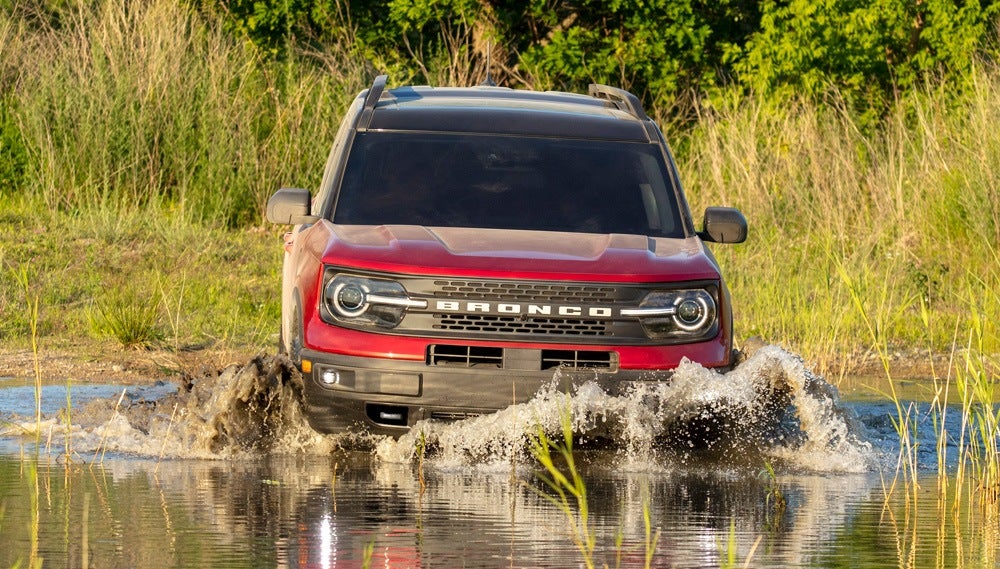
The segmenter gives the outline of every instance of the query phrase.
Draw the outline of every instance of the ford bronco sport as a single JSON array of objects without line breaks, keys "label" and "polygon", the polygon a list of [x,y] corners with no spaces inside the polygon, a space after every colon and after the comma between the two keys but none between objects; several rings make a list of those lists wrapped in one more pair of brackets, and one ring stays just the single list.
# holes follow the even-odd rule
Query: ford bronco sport
[{"label": "ford bronco sport", "polygon": [[463,88],[404,87],[388,90],[382,75],[349,106],[335,139],[315,198],[305,189],[281,189],[271,197],[266,211],[270,222],[295,225],[284,241],[281,347],[303,372],[305,408],[310,426],[323,433],[354,428],[398,436],[420,419],[456,419],[494,411],[529,398],[559,370],[564,389],[578,379],[596,380],[611,393],[619,393],[635,382],[664,381],[684,357],[715,369],[733,365],[731,300],[717,263],[703,242],[738,243],[746,239],[747,223],[738,209],[707,207],[701,232],[695,228],[668,145],[633,93],[602,85],[590,85],[589,95],[526,91],[490,86]]}]

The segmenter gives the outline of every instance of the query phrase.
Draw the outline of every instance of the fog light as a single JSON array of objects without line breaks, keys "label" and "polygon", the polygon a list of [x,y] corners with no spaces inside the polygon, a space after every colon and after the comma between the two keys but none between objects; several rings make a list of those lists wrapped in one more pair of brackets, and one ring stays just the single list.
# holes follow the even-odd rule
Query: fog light
[{"label": "fog light", "polygon": [[343,390],[356,390],[356,384],[355,371],[348,369],[343,369],[332,367],[324,366],[317,366],[315,378],[316,383],[326,389]]},{"label": "fog light", "polygon": [[337,385],[341,384],[341,375],[339,370],[333,369],[327,369],[322,372],[320,376],[320,381],[326,385]]}]

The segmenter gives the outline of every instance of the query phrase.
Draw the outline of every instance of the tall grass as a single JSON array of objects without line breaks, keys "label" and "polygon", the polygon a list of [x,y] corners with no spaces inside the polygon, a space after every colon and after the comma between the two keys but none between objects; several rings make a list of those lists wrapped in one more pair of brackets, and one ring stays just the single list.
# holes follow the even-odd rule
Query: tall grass
[{"label": "tall grass", "polygon": [[42,197],[46,208],[70,212],[101,207],[116,210],[146,208],[187,221],[234,225],[258,222],[265,201],[277,186],[315,184],[314,173],[321,170],[340,112],[364,82],[363,67],[343,53],[334,75],[314,65],[284,65],[263,63],[249,43],[227,36],[217,19],[202,15],[186,3],[167,0],[138,2],[110,1],[59,4],[55,14],[30,13],[24,5],[0,13],[0,28],[13,27],[13,32],[1,37],[0,80],[12,87],[23,137],[35,161],[26,184]]},{"label": "tall grass", "polygon": [[[682,174],[695,211],[717,202],[742,207],[751,224],[751,238],[745,245],[716,249],[731,279],[739,334],[759,334],[799,350],[827,372],[850,352],[875,353],[872,338],[861,312],[852,309],[854,295],[863,304],[889,357],[923,343],[927,331],[920,321],[921,305],[938,324],[932,346],[947,353],[954,321],[967,313],[956,291],[996,285],[987,279],[1000,235],[1000,133],[994,126],[1000,118],[1000,70],[986,62],[976,65],[963,92],[947,91],[931,86],[896,102],[891,114],[875,129],[854,120],[841,102],[777,101],[759,97],[739,98],[708,110],[690,134],[678,134]],[[985,313],[1000,313],[996,300],[982,307]],[[996,351],[998,342],[994,336],[986,341]],[[851,276],[850,283],[839,277],[841,270]]]},{"label": "tall grass", "polygon": [[[1000,328],[995,321],[995,313],[987,313],[976,308],[980,305],[980,290],[970,291],[974,297],[969,299],[970,312],[967,342],[961,364],[957,369],[956,388],[961,402],[962,428],[959,451],[958,479],[964,479],[967,473],[975,482],[974,490],[979,503],[992,513],[991,520],[1000,517],[1000,426],[1000,407],[998,402],[996,366],[1000,363],[997,352],[989,352],[984,342]],[[994,287],[985,292],[985,298],[995,302],[999,295]]]},{"label": "tall grass", "polygon": [[[988,62],[976,64],[960,90],[930,84],[899,99],[878,126],[855,118],[843,101],[791,99],[727,92],[706,101],[695,124],[665,130],[677,153],[682,177],[696,216],[706,205],[721,204],[741,207],[751,223],[751,238],[745,245],[715,248],[733,289],[738,337],[761,336],[800,352],[827,376],[852,373],[857,365],[879,360],[867,323],[853,307],[855,296],[865,307],[885,356],[891,363],[920,345],[947,354],[955,325],[967,312],[956,291],[997,286],[997,274],[990,271],[1000,239],[1000,132],[1000,70]],[[128,236],[176,244],[204,227],[246,228],[261,225],[265,200],[278,186],[316,187],[340,117],[346,105],[377,71],[355,53],[348,21],[338,42],[279,61],[262,58],[249,43],[224,31],[220,16],[174,0],[6,3],[0,9],[0,81],[4,144],[19,146],[9,182],[0,185],[0,203],[29,213],[16,220],[26,231],[43,225],[53,240],[66,228],[118,245],[135,244]],[[183,303],[177,294],[213,295],[164,280],[152,283],[168,302],[171,328],[178,331],[185,316],[202,307]],[[18,241],[2,251],[6,263],[28,263],[36,252]],[[97,266],[76,285],[86,294],[109,277]],[[0,333],[23,334],[22,318],[5,313]],[[985,354],[1000,350],[995,333],[983,337]],[[984,314],[1000,314],[1000,302],[993,299],[979,307]],[[922,310],[935,325],[931,337],[921,322]],[[243,308],[226,305],[222,313],[246,316]],[[193,285],[193,272],[168,274]],[[278,278],[261,295],[277,296]],[[277,272],[278,256],[271,256],[267,272]],[[225,338],[236,332],[217,328],[210,333]],[[209,246],[227,256],[226,242]],[[0,310],[8,298],[0,281]],[[59,298],[42,298],[43,304],[63,304]]]}]

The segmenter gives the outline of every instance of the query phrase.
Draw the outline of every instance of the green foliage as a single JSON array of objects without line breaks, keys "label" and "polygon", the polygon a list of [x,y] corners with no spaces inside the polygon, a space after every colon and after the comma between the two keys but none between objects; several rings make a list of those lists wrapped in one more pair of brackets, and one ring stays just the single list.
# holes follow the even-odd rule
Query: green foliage
[{"label": "green foliage", "polygon": [[524,0],[503,3],[474,0],[387,0],[336,2],[329,0],[238,1],[223,3],[230,18],[232,26],[278,57],[298,45],[328,46],[352,30],[352,51],[401,83],[474,84],[485,78],[488,59],[492,77],[507,85],[582,91],[590,81],[614,84],[635,91],[658,117],[685,111],[697,97],[724,98],[726,88],[823,96],[834,90],[856,110],[877,119],[898,92],[912,90],[931,77],[961,78],[969,71],[974,57],[985,50],[1000,4],[992,0],[926,0],[918,2],[843,0],[768,0],[762,3],[743,0],[560,1]]},{"label": "green foliage", "polygon": [[789,89],[811,95],[827,93],[832,87],[858,101],[859,110],[898,89],[909,90],[931,75],[961,76],[970,70],[975,55],[982,45],[989,20],[996,14],[997,4],[983,6],[979,1],[927,0],[920,2],[901,2],[894,0],[793,0],[786,2],[768,1],[762,3],[760,25],[741,53],[735,55],[735,66],[743,83],[762,92],[777,89]]},{"label": "green foliage", "polygon": [[537,23],[530,28],[537,30],[524,49],[520,64],[544,86],[576,90],[585,89],[587,83],[598,82],[623,86],[634,91],[655,108],[667,110],[683,95],[690,92],[705,92],[725,79],[724,55],[745,42],[758,16],[755,3],[734,1],[708,2],[698,0],[634,2],[620,0],[613,2],[586,1],[577,3],[559,2],[554,10],[549,2],[534,0],[528,5],[528,14]]}]

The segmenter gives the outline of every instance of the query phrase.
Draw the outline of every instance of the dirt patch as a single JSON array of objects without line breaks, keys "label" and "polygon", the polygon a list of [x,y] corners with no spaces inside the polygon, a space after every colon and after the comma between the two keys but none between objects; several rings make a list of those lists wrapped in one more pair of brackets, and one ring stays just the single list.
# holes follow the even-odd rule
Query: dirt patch
[{"label": "dirt patch", "polygon": [[[253,357],[261,354],[250,349],[215,348],[181,351],[161,349],[139,350],[125,350],[112,346],[94,343],[40,349],[37,356],[37,369],[44,383],[61,383],[65,381],[143,385],[165,380],[178,380],[181,376],[200,374],[208,370],[220,370],[234,364],[244,364]],[[30,348],[0,348],[0,377],[29,381],[34,379],[36,372],[36,356]]]},{"label": "dirt patch", "polygon": [[[177,380],[184,376],[197,376],[222,370],[232,365],[243,365],[256,356],[273,354],[274,350],[256,350],[250,347],[236,348],[207,347],[198,349],[176,350],[165,349],[125,350],[114,344],[94,342],[43,347],[38,353],[38,368],[44,383],[61,383],[67,380],[90,383],[111,383],[141,385],[167,380]],[[808,366],[831,382],[838,385],[851,378],[864,377],[884,377],[885,373],[881,360],[873,353],[853,353],[837,360],[805,361]],[[923,379],[946,374],[949,365],[947,353],[930,356],[926,353],[912,351],[890,353],[890,370],[895,379]],[[23,347],[10,348],[0,347],[0,377],[31,381],[35,375],[35,357],[31,349]]]}]

